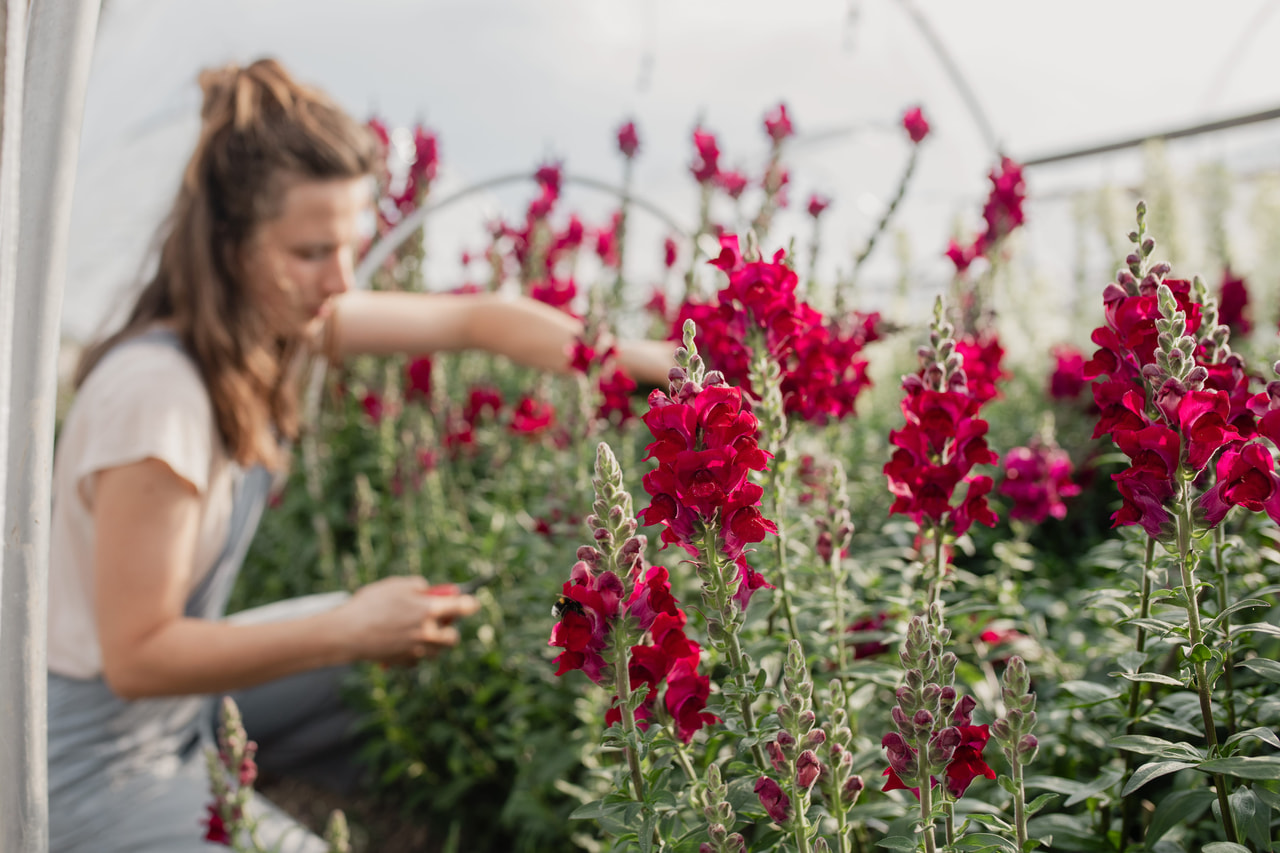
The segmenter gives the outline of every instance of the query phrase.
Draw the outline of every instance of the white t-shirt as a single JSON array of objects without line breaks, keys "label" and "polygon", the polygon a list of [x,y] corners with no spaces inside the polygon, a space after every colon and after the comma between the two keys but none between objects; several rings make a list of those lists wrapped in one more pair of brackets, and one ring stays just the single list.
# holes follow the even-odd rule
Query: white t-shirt
[{"label": "white t-shirt", "polygon": [[64,420],[55,455],[49,581],[48,670],[74,678],[91,678],[101,674],[102,664],[94,605],[95,581],[93,560],[95,547],[94,494],[97,472],[151,458],[158,459],[195,487],[202,500],[202,516],[192,559],[191,590],[212,568],[228,536],[234,482],[240,475],[239,467],[229,460],[217,429],[210,398],[192,359],[165,340],[146,339],[124,343],[105,356],[86,379]]}]

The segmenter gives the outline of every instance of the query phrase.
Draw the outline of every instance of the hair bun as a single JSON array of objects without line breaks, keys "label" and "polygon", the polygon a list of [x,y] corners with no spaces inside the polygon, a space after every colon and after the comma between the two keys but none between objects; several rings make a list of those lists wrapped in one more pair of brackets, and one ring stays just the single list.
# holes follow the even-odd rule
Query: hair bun
[{"label": "hair bun", "polygon": [[207,124],[222,124],[234,116],[234,108],[238,84],[241,74],[241,67],[234,62],[221,67],[204,69],[197,78],[203,94],[203,103],[201,111],[202,120]]},{"label": "hair bun", "polygon": [[207,131],[229,125],[236,130],[243,130],[261,119],[264,111],[290,113],[300,96],[318,97],[317,93],[295,82],[275,59],[263,58],[245,67],[234,63],[202,71],[197,78],[204,96],[201,114]]}]

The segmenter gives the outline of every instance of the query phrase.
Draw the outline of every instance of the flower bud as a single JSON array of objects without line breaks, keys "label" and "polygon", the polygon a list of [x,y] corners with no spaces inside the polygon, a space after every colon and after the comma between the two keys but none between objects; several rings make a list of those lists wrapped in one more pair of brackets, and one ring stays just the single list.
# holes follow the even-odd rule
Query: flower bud
[{"label": "flower bud", "polygon": [[1025,765],[1031,763],[1034,759],[1038,751],[1038,740],[1034,735],[1028,734],[1022,737],[1017,746],[1017,755],[1019,763]]},{"label": "flower bud", "polygon": [[848,806],[853,806],[866,786],[863,780],[859,775],[854,775],[849,778],[841,792],[844,803]]},{"label": "flower bud", "polygon": [[821,764],[812,750],[804,750],[796,760],[796,782],[803,789],[807,789],[813,786],[822,770]]},{"label": "flower bud", "polygon": [[784,730],[777,733],[775,741],[783,750],[790,752],[792,748],[796,745],[796,740],[788,731]]},{"label": "flower bud", "polygon": [[924,686],[921,692],[921,705],[928,707],[933,707],[938,703],[943,689],[937,684],[929,683]]},{"label": "flower bud", "polygon": [[769,777],[761,776],[756,784],[754,790],[766,812],[776,823],[783,824],[788,821],[791,815],[791,804],[790,799],[782,790],[776,781]]},{"label": "flower bud", "polygon": [[934,721],[934,716],[929,710],[921,709],[914,714],[912,721],[917,728],[926,730],[931,729]]},{"label": "flower bud", "polygon": [[720,371],[714,370],[706,373],[703,380],[705,386],[722,385],[726,384],[726,380],[724,374]]},{"label": "flower bud", "polygon": [[1002,717],[995,720],[990,727],[990,735],[998,742],[1003,744],[1007,743],[1011,740],[1013,733],[1008,720]]},{"label": "flower bud", "polygon": [[1010,657],[1009,661],[1003,676],[1003,686],[1017,695],[1027,694],[1030,689],[1030,677],[1024,660],[1018,654]]},{"label": "flower bud", "polygon": [[588,545],[583,545],[578,548],[576,555],[577,560],[584,562],[592,569],[597,569],[601,560],[603,559],[603,554],[597,549]]},{"label": "flower bud", "polygon": [[882,737],[882,746],[886,751],[886,756],[891,768],[905,780],[909,777],[914,777],[918,768],[915,751],[909,746],[901,735],[895,732],[891,732]]},{"label": "flower bud", "polygon": [[733,833],[727,837],[724,849],[726,853],[746,853],[746,847],[744,837],[739,833]]},{"label": "flower bud", "polygon": [[1153,276],[1162,277],[1167,275],[1171,272],[1172,266],[1167,262],[1160,262],[1153,266],[1150,271]]},{"label": "flower bud", "polygon": [[766,744],[766,753],[772,765],[776,771],[781,772],[786,768],[786,756],[776,740]]},{"label": "flower bud", "polygon": [[814,711],[806,709],[799,714],[798,720],[801,731],[806,733],[813,729],[816,723],[816,715]]},{"label": "flower bud", "polygon": [[1141,251],[1144,256],[1149,256],[1155,248],[1155,241],[1149,237],[1141,242]]},{"label": "flower bud", "polygon": [[942,767],[949,763],[963,740],[958,728],[953,726],[943,729],[930,743],[928,747],[928,759],[931,766],[937,768]]},{"label": "flower bud", "polygon": [[780,723],[784,728],[790,728],[795,717],[795,713],[788,704],[779,705],[776,712]]},{"label": "flower bud", "polygon": [[972,725],[972,713],[977,704],[975,699],[972,696],[966,695],[961,697],[956,705],[952,719],[953,723],[958,726],[965,726]]},{"label": "flower bud", "polygon": [[891,715],[896,727],[903,736],[914,740],[919,736],[915,725],[903,710],[899,706],[894,706],[891,710]]},{"label": "flower bud", "polygon": [[833,545],[833,539],[831,533],[825,531],[818,535],[815,550],[820,559],[825,563],[829,563],[834,552]]},{"label": "flower bud", "polygon": [[804,742],[807,747],[812,748],[817,748],[826,742],[827,738],[826,732],[820,728],[815,728],[807,734]]},{"label": "flower bud", "polygon": [[813,853],[830,853],[830,849],[825,838],[819,836],[814,842],[812,847]]}]

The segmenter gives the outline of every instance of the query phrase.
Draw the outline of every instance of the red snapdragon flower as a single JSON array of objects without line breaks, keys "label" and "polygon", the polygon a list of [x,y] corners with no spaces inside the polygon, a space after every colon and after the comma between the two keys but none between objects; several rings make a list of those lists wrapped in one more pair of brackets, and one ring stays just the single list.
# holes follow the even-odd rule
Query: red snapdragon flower
[{"label": "red snapdragon flower", "polygon": [[495,417],[501,412],[503,405],[503,399],[499,390],[490,386],[475,386],[469,391],[468,400],[463,409],[463,417],[468,425],[475,426],[484,416]]},{"label": "red snapdragon flower", "polygon": [[546,280],[533,283],[530,288],[530,297],[562,310],[566,313],[573,314],[570,306],[577,294],[576,282],[571,278],[565,279],[558,279],[550,276]]},{"label": "red snapdragon flower", "polygon": [[815,219],[819,218],[822,214],[831,204],[831,198],[815,193],[810,196],[807,207],[808,214]]},{"label": "red snapdragon flower", "polygon": [[791,800],[782,790],[779,784],[770,777],[763,776],[758,779],[754,789],[763,807],[771,819],[780,824],[787,822],[791,815]]},{"label": "red snapdragon flower", "polygon": [[411,360],[406,366],[406,397],[412,398],[416,396],[425,399],[430,399],[432,372],[432,360],[428,357],[422,357]]},{"label": "red snapdragon flower", "polygon": [[1055,365],[1049,381],[1049,394],[1053,400],[1076,400],[1085,384],[1084,371],[1085,360],[1083,354],[1078,348],[1063,344],[1054,347],[1051,351],[1055,361]]},{"label": "red snapdragon flower", "polygon": [[563,596],[575,605],[564,609],[559,622],[554,626],[549,645],[565,649],[556,659],[558,676],[579,668],[592,680],[601,685],[605,680],[605,661],[601,653],[606,647],[609,632],[618,615],[624,590],[622,582],[611,570],[595,574],[585,561],[577,561],[571,571],[571,578],[563,586]]},{"label": "red snapdragon flower", "polygon": [[611,372],[601,375],[598,386],[602,399],[596,415],[602,420],[610,420],[616,415],[618,425],[625,424],[634,417],[631,402],[631,395],[637,388],[636,382],[620,367],[615,367]]},{"label": "red snapdragon flower", "polygon": [[664,258],[663,262],[666,269],[670,269],[675,266],[678,256],[678,246],[675,240],[671,236],[664,238]]},{"label": "red snapdragon flower", "polygon": [[629,121],[621,126],[617,132],[617,140],[618,148],[625,158],[630,159],[634,158],[640,146],[640,142],[634,121]]},{"label": "red snapdragon flower", "polygon": [[714,177],[714,183],[731,198],[735,200],[739,199],[749,184],[749,180],[746,175],[737,170],[719,171]]},{"label": "red snapdragon flower", "polygon": [[229,847],[233,845],[233,840],[229,832],[217,806],[213,804],[207,805],[208,815],[203,822],[207,827],[204,839],[209,842],[224,845]]},{"label": "red snapdragon flower", "polygon": [[1249,293],[1245,280],[1235,275],[1229,269],[1224,271],[1223,278],[1219,288],[1218,307],[1218,321],[1230,327],[1233,333],[1246,335],[1251,331],[1252,325],[1249,315]]},{"label": "red snapdragon flower", "polygon": [[693,138],[696,151],[695,159],[690,168],[696,180],[700,183],[705,184],[713,180],[719,171],[718,166],[719,150],[717,141],[714,135],[699,128],[694,131]]},{"label": "red snapdragon flower", "polygon": [[[878,631],[882,631],[889,618],[889,614],[883,610],[876,614],[858,619],[848,626],[845,633],[856,633]],[[880,640],[871,640],[866,642],[856,643],[853,647],[855,660],[877,657],[889,651],[889,646]]]},{"label": "red snapdragon flower", "polygon": [[1034,442],[1030,447],[1014,447],[1004,455],[1004,477],[999,491],[1013,501],[1009,517],[1038,524],[1050,517],[1063,519],[1068,509],[1061,499],[1079,494],[1081,489],[1072,479],[1073,468],[1069,455],[1058,447]]},{"label": "red snapdragon flower", "polygon": [[956,351],[962,354],[968,392],[980,405],[1000,395],[996,384],[1010,375],[1001,367],[1004,351],[995,332],[987,332],[980,336],[968,335],[956,341]]},{"label": "red snapdragon flower", "polygon": [[776,145],[794,134],[793,128],[785,103],[780,103],[765,116],[764,124],[766,132]]},{"label": "red snapdragon flower", "polygon": [[518,402],[512,416],[510,427],[511,431],[532,437],[543,433],[553,425],[555,420],[554,410],[550,404],[544,401],[537,401],[531,397],[525,396]]},{"label": "red snapdragon flower", "polygon": [[383,399],[377,393],[370,391],[361,398],[361,404],[367,416],[375,425],[379,424],[386,413],[386,408]]},{"label": "red snapdragon flower", "polygon": [[[960,391],[937,391],[928,389],[918,376],[905,377],[903,384],[906,394],[901,406],[907,421],[904,428],[890,433],[890,443],[898,448],[883,469],[895,500],[889,512],[907,514],[919,525],[927,518],[939,525],[947,516],[956,535],[962,535],[974,521],[994,527],[996,518],[987,505],[985,495],[992,489],[991,477],[969,475],[974,465],[998,463],[999,457],[988,448],[985,437],[988,427],[987,422],[977,416],[979,401]],[[957,508],[951,505],[954,490],[962,482],[968,483],[967,497]]]},{"label": "red snapdragon flower", "polygon": [[1215,484],[1200,497],[1199,505],[1210,527],[1217,526],[1233,506],[1242,506],[1250,512],[1266,512],[1275,522],[1280,523],[1280,477],[1276,474],[1271,453],[1259,442],[1251,442],[1240,447],[1229,447],[1218,459],[1216,469],[1217,476]]},{"label": "red snapdragon flower", "polygon": [[918,144],[924,140],[930,131],[930,126],[924,116],[921,108],[917,106],[905,111],[902,120],[902,125],[908,134],[913,144]]}]

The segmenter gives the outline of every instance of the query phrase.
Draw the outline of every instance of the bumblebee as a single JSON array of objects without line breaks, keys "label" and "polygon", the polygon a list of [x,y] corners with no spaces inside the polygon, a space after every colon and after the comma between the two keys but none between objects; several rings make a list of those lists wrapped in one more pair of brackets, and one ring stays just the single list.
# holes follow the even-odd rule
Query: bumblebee
[{"label": "bumblebee", "polygon": [[566,613],[575,613],[579,615],[584,615],[585,611],[581,603],[565,595],[560,595],[552,607],[551,611],[554,618],[558,620],[562,620]]}]

